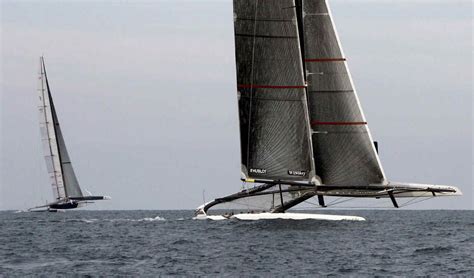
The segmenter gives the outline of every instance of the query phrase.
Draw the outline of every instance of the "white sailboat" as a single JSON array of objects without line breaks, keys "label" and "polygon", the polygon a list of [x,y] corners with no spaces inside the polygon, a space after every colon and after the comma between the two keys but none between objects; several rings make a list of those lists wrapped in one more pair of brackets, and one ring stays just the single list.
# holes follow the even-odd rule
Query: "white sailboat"
[{"label": "white sailboat", "polygon": [[39,87],[39,106],[40,130],[47,170],[49,174],[55,200],[45,205],[32,208],[28,211],[52,211],[77,208],[97,200],[107,200],[111,198],[107,196],[100,196],[84,195],[80,187],[70,160],[63,137],[54,105],[48,80],[43,57],[40,57]]},{"label": "white sailboat", "polygon": [[225,197],[216,199],[201,206],[196,210],[196,218],[224,219],[229,217],[243,219],[271,219],[275,218],[345,220],[364,220],[359,217],[284,213],[289,209],[313,197],[317,197],[320,207],[326,207],[324,196],[368,198],[390,198],[394,207],[399,207],[397,199],[404,197],[453,196],[462,194],[460,190],[453,186],[392,182],[387,179],[378,154],[378,145],[372,138],[356,92],[327,1],[323,0],[233,0],[237,82],[237,91],[239,110],[242,171],[242,180],[255,186]]}]

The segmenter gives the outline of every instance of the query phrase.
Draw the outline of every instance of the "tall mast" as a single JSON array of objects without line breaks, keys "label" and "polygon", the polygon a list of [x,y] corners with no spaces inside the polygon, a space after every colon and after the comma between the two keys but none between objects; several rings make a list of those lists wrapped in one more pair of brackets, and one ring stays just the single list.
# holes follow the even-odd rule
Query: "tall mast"
[{"label": "tall mast", "polygon": [[308,94],[306,66],[304,62],[305,53],[304,48],[304,31],[303,8],[303,0],[295,0],[296,18],[297,25],[298,29],[298,38],[300,50],[300,58],[302,70],[303,79],[305,84],[304,95],[304,105],[305,117],[307,125],[308,132],[309,148],[309,152],[311,159],[311,168],[313,173],[312,176],[313,178],[311,182],[317,185],[321,183],[321,179],[317,175],[313,145],[312,135],[313,131],[312,129],[308,105],[309,101]]}]

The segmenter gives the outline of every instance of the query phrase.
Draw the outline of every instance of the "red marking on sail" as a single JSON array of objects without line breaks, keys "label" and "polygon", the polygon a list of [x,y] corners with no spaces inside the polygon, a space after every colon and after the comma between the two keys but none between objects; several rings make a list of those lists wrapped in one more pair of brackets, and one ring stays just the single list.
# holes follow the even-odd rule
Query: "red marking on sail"
[{"label": "red marking on sail", "polygon": [[306,88],[306,86],[304,85],[283,86],[281,85],[262,85],[244,84],[238,84],[237,88],[262,88],[281,89],[291,89],[302,88]]},{"label": "red marking on sail", "polygon": [[326,122],[316,121],[312,121],[311,124],[312,126],[317,125],[341,125],[345,126],[356,125],[365,125],[368,123],[366,122]]},{"label": "red marking on sail", "polygon": [[303,61],[308,62],[331,62],[346,61],[346,58],[318,58],[316,59],[306,59]]}]

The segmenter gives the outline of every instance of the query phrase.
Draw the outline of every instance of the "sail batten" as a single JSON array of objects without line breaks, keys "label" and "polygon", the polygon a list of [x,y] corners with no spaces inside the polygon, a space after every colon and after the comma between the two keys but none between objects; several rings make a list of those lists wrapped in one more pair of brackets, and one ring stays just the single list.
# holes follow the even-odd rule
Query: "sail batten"
[{"label": "sail batten", "polygon": [[306,58],[305,57],[304,62],[308,63],[319,62],[337,62],[346,61],[346,58]]}]

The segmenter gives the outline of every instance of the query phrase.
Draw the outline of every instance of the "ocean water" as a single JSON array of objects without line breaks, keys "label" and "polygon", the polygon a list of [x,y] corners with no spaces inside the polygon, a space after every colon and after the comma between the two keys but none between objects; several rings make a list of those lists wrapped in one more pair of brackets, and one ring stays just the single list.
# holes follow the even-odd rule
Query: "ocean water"
[{"label": "ocean water", "polygon": [[397,210],[357,211],[337,211],[323,210],[324,213],[356,215],[367,218],[365,222],[301,220],[269,220],[251,221],[229,220],[220,221],[202,220],[192,220],[193,211],[87,211],[76,210],[63,213],[28,213],[0,212],[0,275],[5,277],[30,275],[55,276],[83,275],[102,276],[120,275],[141,276],[310,276],[447,276],[474,277],[474,211],[419,211]]}]

